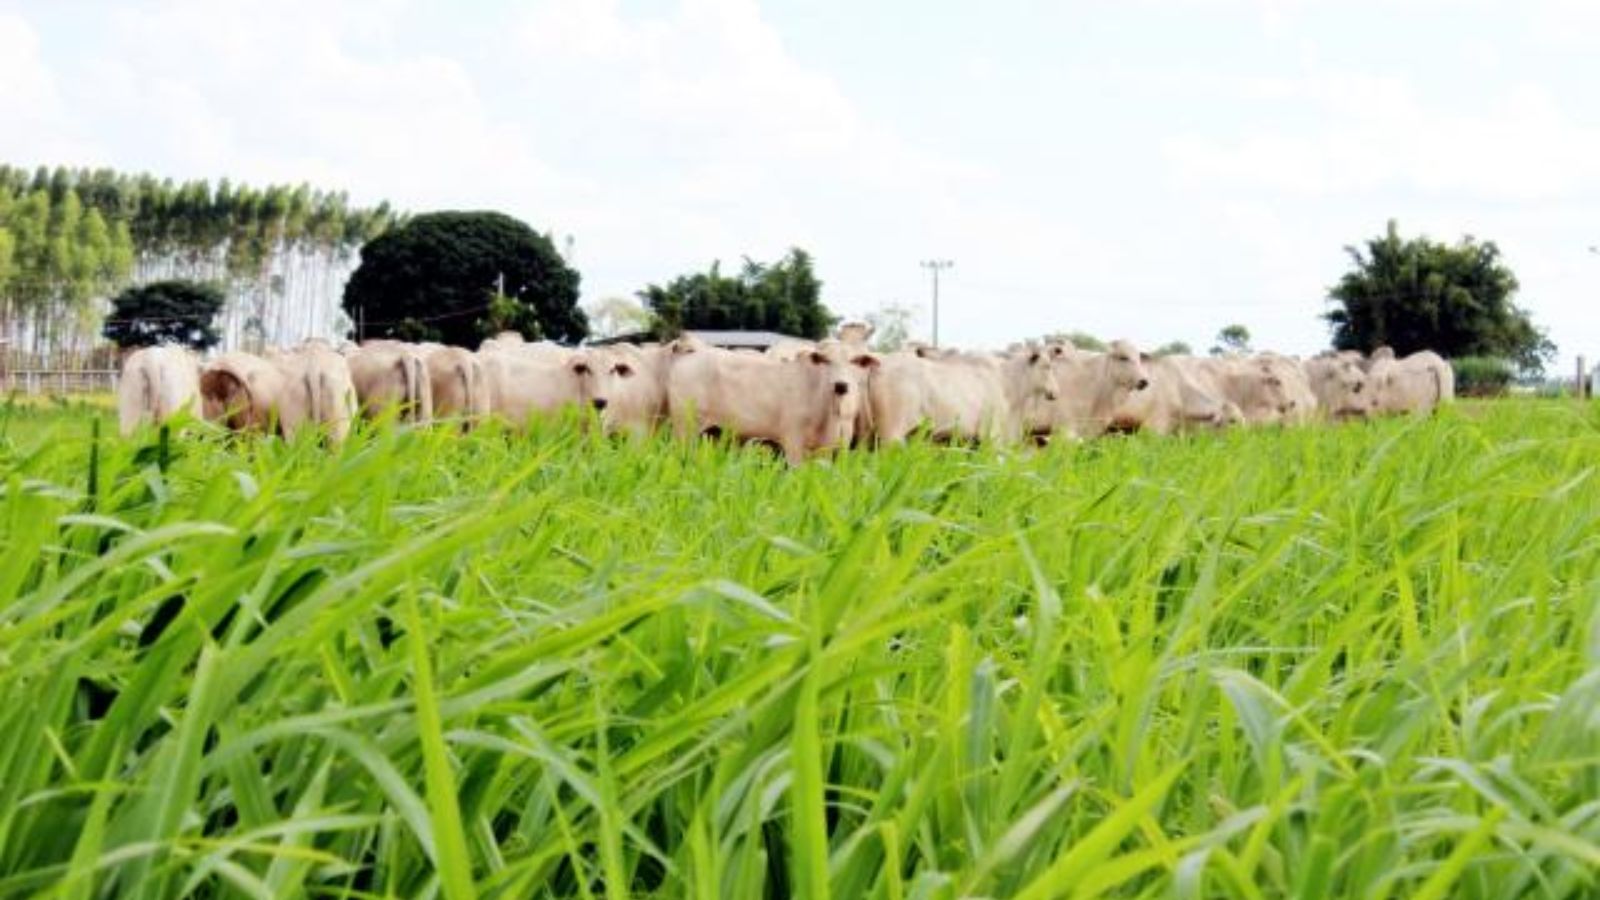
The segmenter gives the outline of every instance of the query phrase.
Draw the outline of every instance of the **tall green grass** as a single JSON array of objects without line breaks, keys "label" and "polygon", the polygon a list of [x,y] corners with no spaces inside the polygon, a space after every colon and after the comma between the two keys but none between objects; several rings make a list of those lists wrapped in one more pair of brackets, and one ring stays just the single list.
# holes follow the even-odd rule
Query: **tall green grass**
[{"label": "tall green grass", "polygon": [[1584,897],[1600,890],[1600,413],[1570,404],[1511,402],[1452,410],[1430,420],[1172,439],[1135,437],[1019,454],[916,446],[787,468],[763,450],[605,441],[564,426],[524,435],[376,429],[338,449],[199,433],[90,443],[90,412],[10,409],[0,423],[0,896],[638,897]]}]

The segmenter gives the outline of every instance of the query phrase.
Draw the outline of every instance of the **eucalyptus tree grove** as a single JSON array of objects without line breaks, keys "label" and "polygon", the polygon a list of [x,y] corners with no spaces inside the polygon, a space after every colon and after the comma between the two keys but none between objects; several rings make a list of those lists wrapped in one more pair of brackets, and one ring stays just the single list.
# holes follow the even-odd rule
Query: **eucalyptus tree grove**
[{"label": "eucalyptus tree grove", "polygon": [[109,306],[107,298],[128,285],[172,278],[222,284],[227,298],[217,323],[224,347],[292,342],[311,335],[332,336],[346,329],[338,301],[360,245],[393,225],[397,217],[385,202],[371,208],[353,207],[345,193],[284,184],[258,188],[228,182],[176,181],[103,169],[24,169],[0,165],[0,335],[13,351],[41,361],[81,351],[97,343]]}]

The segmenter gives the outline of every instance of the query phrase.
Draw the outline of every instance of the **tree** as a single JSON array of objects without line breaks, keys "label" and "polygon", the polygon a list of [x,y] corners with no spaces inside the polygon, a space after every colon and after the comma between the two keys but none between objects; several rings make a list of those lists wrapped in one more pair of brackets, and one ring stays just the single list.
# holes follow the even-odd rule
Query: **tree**
[{"label": "tree", "polygon": [[774,264],[764,264],[746,258],[739,276],[722,276],[719,263],[713,263],[708,272],[677,277],[664,286],[651,284],[637,294],[653,315],[653,329],[660,337],[669,337],[686,330],[719,330],[736,329],[772,331],[796,337],[818,339],[825,337],[836,318],[820,301],[822,282],[816,278],[810,254],[796,247]]},{"label": "tree", "polygon": [[361,250],[361,262],[345,287],[343,308],[362,327],[360,337],[388,337],[475,346],[481,339],[502,330],[515,330],[530,338],[546,338],[573,344],[588,334],[587,318],[578,306],[579,274],[565,263],[549,239],[518,220],[498,212],[439,212],[419,216],[369,241]]},{"label": "tree", "polygon": [[1480,242],[1469,236],[1451,246],[1423,238],[1403,239],[1392,219],[1383,236],[1367,241],[1365,248],[1346,247],[1352,266],[1329,292],[1329,301],[1336,306],[1323,316],[1331,327],[1334,348],[1368,352],[1387,344],[1400,356],[1429,348],[1447,357],[1487,356],[1511,359],[1528,375],[1538,375],[1556,348],[1513,299],[1520,285],[1493,242]]},{"label": "tree", "polygon": [[1187,356],[1192,355],[1193,351],[1190,345],[1185,342],[1180,340],[1176,340],[1167,343],[1157,348],[1152,352],[1154,356]]},{"label": "tree", "polygon": [[1059,342],[1068,343],[1080,350],[1091,352],[1102,352],[1106,350],[1106,343],[1097,337],[1082,331],[1073,331],[1048,334],[1043,339],[1046,343]]},{"label": "tree", "polygon": [[167,343],[182,344],[197,350],[204,350],[216,345],[221,336],[213,324],[225,301],[225,295],[219,285],[182,280],[168,280],[126,289],[113,299],[111,312],[103,327],[103,336],[124,349]]},{"label": "tree", "polygon": [[873,328],[872,346],[875,351],[886,353],[900,350],[909,338],[910,328],[915,312],[913,308],[904,304],[890,303],[867,315],[866,320]]},{"label": "tree", "polygon": [[592,335],[599,337],[613,337],[647,331],[651,323],[651,313],[637,300],[623,296],[609,296],[596,301],[585,310],[590,322]]},{"label": "tree", "polygon": [[1230,324],[1220,329],[1216,337],[1217,343],[1210,350],[1211,356],[1240,355],[1251,353],[1251,334],[1246,326],[1239,324]]}]

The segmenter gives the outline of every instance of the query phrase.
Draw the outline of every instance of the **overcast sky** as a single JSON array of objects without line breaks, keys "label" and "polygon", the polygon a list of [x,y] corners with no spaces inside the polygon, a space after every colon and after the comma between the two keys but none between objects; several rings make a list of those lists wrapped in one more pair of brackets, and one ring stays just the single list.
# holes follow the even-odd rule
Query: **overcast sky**
[{"label": "overcast sky", "polygon": [[857,314],[894,301],[927,308],[927,257],[955,260],[944,282],[941,330],[947,341],[983,347],[1055,330],[1079,329],[1151,344],[1182,338],[1202,350],[1222,324],[1245,323],[1260,346],[1305,353],[1326,345],[1324,293],[1347,263],[1341,247],[1381,232],[1388,217],[1439,240],[1470,234],[1497,242],[1524,285],[1520,301],[1561,346],[1562,361],[1600,349],[1600,192],[1600,1],[1586,0],[1102,0],[974,3],[714,0],[470,2],[0,2],[0,161],[102,165],[169,176],[314,183],[416,212],[444,208],[498,208],[574,242],[586,298],[626,293],[718,260],[773,259],[793,244],[813,251],[833,309]]}]

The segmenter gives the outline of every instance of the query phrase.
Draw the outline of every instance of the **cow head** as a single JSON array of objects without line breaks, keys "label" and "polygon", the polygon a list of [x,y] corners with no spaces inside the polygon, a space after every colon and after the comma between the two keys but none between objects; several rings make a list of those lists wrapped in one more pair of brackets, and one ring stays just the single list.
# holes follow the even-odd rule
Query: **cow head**
[{"label": "cow head", "polygon": [[1106,373],[1111,386],[1122,391],[1136,392],[1146,390],[1150,383],[1149,374],[1145,364],[1147,360],[1130,342],[1123,340],[1115,340],[1108,346],[1105,356]]},{"label": "cow head", "polygon": [[1367,416],[1377,400],[1367,373],[1352,361],[1337,358],[1320,366],[1314,376],[1319,380],[1318,394],[1325,399],[1328,409],[1338,418]]},{"label": "cow head", "polygon": [[1032,349],[1025,352],[1024,361],[1025,381],[1024,379],[1025,398],[1030,402],[1041,401],[1049,403],[1057,400],[1060,393],[1060,387],[1055,368],[1052,364],[1054,358],[1048,349]]},{"label": "cow head", "polygon": [[804,368],[808,374],[806,382],[817,397],[825,402],[827,412],[821,425],[825,432],[825,442],[837,446],[848,446],[853,437],[856,423],[863,402],[865,375],[870,370],[871,362],[865,367],[855,364],[855,358],[876,358],[871,354],[847,354],[838,344],[824,344],[797,357],[794,364]]}]

